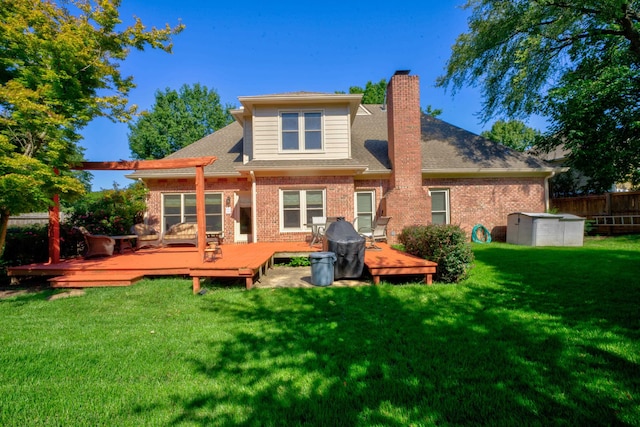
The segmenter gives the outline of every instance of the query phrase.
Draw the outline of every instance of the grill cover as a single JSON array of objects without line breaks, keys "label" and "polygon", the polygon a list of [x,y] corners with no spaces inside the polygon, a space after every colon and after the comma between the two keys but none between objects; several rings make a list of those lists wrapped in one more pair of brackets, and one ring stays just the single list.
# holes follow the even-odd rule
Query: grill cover
[{"label": "grill cover", "polygon": [[347,278],[361,278],[364,268],[365,238],[359,235],[351,224],[343,219],[337,219],[339,220],[331,224],[325,232],[325,237],[323,246],[323,250],[335,253],[337,258],[334,267],[334,279]]}]

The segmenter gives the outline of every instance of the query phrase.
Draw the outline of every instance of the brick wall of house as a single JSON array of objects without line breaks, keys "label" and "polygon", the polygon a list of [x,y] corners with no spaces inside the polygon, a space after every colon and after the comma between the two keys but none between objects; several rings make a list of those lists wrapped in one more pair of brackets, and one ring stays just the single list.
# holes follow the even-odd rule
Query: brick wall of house
[{"label": "brick wall of house", "polygon": [[[327,202],[326,211],[328,216],[344,216],[347,221],[353,221],[355,208],[354,203],[354,188],[362,190],[374,190],[376,195],[376,206],[379,206],[382,196],[388,187],[388,180],[365,180],[354,182],[352,177],[347,176],[327,177],[258,177],[256,181],[258,214],[257,223],[259,241],[303,241],[308,238],[309,232],[295,233],[280,233],[279,189],[322,189],[326,191]],[[190,193],[195,191],[195,185],[194,180],[185,179],[173,180],[150,180],[147,184],[150,189],[147,204],[147,223],[159,229],[161,225],[161,204],[162,194],[171,192]],[[244,179],[226,179],[218,180],[206,179],[206,191],[223,191],[223,201],[228,195],[233,200],[234,192],[251,190],[251,183]],[[225,214],[225,234],[227,242],[232,243],[235,223],[233,217]]]},{"label": "brick wall of house", "polygon": [[[545,212],[544,178],[457,178],[452,179],[426,179],[422,181],[423,191],[415,199],[398,208],[409,215],[419,209],[420,202],[418,197],[424,197],[429,189],[448,189],[450,200],[450,219],[452,224],[460,225],[469,235],[474,225],[482,224],[490,230],[494,239],[505,240],[507,215],[513,212]],[[281,233],[279,228],[280,214],[279,189],[326,189],[327,216],[344,216],[350,223],[354,218],[354,190],[374,190],[376,195],[377,215],[383,215],[383,195],[388,195],[389,181],[384,179],[359,180],[354,182],[352,177],[344,176],[328,177],[257,177],[258,241],[303,241],[308,238],[308,232]],[[171,192],[190,193],[195,191],[194,180],[181,179],[177,180],[154,180],[148,183],[150,190],[147,206],[147,222],[159,230],[161,222],[161,194]],[[223,202],[228,196],[234,201],[234,194],[239,191],[251,191],[251,184],[246,178],[236,179],[206,180],[206,191],[223,192]],[[226,242],[233,243],[236,208],[233,215],[224,215]],[[393,214],[389,229],[390,241],[394,244],[404,225],[400,225]],[[431,223],[430,206],[426,220],[417,218],[407,225]],[[395,218],[397,227],[392,228]]]},{"label": "brick wall of house", "polygon": [[449,189],[450,205],[450,223],[459,225],[470,235],[473,227],[477,224],[483,224],[491,233],[493,239],[502,241],[506,240],[507,215],[514,212],[545,212],[545,184],[543,178],[458,178],[454,179],[427,179],[423,181],[424,189]]},{"label": "brick wall of house", "polygon": [[280,190],[307,190],[322,189],[326,191],[326,216],[344,216],[346,220],[352,221],[354,209],[353,193],[354,185],[353,178],[349,176],[317,176],[313,177],[256,177],[256,200],[258,215],[257,221],[258,235],[258,241],[305,241],[309,236],[309,232],[280,232],[280,203],[279,198]]},{"label": "brick wall of house", "polygon": [[[161,229],[162,220],[161,216],[162,196],[163,193],[195,193],[195,179],[153,179],[146,182],[147,186],[150,190],[147,199],[147,205],[146,222],[157,229]],[[239,191],[251,191],[251,184],[247,178],[223,178],[219,179],[205,178],[205,191],[223,192],[223,206],[228,196],[232,202],[232,208],[235,193]],[[237,209],[233,209],[231,215],[224,214],[224,225],[225,241],[230,243],[233,242],[235,224],[234,215],[238,216]]]}]

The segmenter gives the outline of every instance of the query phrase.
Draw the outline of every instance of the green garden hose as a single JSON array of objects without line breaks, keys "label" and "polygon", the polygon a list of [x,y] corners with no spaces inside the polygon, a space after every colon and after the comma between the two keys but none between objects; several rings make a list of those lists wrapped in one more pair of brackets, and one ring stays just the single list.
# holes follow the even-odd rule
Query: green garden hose
[{"label": "green garden hose", "polygon": [[[491,235],[487,228],[485,227],[481,224],[478,224],[473,227],[472,234],[472,241],[478,243],[491,243]],[[484,239],[478,237],[478,230],[482,230]]]}]

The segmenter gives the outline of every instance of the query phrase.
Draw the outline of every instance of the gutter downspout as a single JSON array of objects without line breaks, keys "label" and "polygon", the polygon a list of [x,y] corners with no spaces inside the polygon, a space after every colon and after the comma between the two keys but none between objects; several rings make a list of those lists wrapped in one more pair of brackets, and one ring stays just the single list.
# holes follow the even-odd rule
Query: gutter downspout
[{"label": "gutter downspout", "polygon": [[545,202],[545,212],[549,212],[550,208],[550,198],[549,183],[549,179],[555,176],[555,171],[554,171],[544,178],[544,182]]},{"label": "gutter downspout", "polygon": [[252,224],[252,242],[255,243],[258,241],[257,236],[257,197],[255,173],[252,169],[249,173],[252,182],[251,189],[251,198],[252,220],[251,218]]}]

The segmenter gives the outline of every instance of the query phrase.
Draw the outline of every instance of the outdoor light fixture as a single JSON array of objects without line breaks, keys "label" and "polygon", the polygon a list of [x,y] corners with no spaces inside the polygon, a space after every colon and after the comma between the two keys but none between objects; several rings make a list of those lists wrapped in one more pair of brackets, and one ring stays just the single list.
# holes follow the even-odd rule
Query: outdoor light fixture
[{"label": "outdoor light fixture", "polygon": [[231,200],[230,196],[227,196],[226,201],[226,206],[229,207],[231,206]]}]

